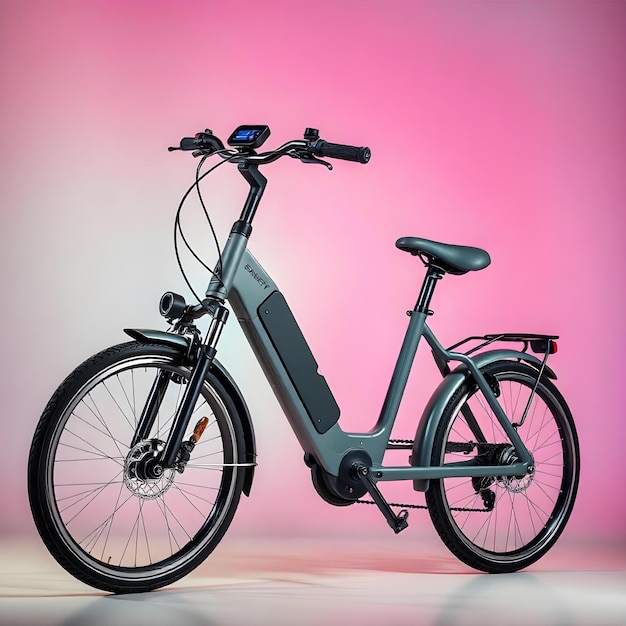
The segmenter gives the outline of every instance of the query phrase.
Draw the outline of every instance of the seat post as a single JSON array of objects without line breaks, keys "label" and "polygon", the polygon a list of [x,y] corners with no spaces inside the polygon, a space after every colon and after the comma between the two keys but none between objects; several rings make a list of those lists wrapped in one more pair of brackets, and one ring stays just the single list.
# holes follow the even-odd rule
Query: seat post
[{"label": "seat post", "polygon": [[427,265],[428,268],[414,311],[429,315],[429,306],[437,281],[443,278],[444,272],[439,268],[432,265]]}]

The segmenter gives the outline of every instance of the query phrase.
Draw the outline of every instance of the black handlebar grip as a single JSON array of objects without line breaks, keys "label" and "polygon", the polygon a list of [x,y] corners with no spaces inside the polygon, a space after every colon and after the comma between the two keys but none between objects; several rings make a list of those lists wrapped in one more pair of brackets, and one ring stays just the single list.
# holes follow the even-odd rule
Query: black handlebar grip
[{"label": "black handlebar grip", "polygon": [[180,142],[180,150],[194,150],[198,148],[198,145],[195,137],[183,137]]},{"label": "black handlebar grip", "polygon": [[323,140],[318,140],[314,145],[313,152],[316,156],[340,159],[357,162],[364,164],[368,163],[372,154],[368,147],[359,147],[347,145],[331,143]]}]

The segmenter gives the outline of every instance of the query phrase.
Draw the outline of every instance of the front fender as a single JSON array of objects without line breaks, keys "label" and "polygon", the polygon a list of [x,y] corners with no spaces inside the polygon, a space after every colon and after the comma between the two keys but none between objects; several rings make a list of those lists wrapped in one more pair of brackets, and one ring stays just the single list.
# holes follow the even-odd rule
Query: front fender
[{"label": "front fender", "polygon": [[[231,399],[235,406],[241,419],[244,435],[246,454],[245,463],[256,463],[256,445],[253,425],[247,405],[239,388],[226,369],[218,360],[214,358],[210,371],[217,379]],[[141,342],[167,345],[176,349],[183,353],[187,353],[189,346],[189,339],[179,334],[156,330],[146,329],[124,329],[124,332],[134,339]],[[245,474],[243,492],[249,497],[254,474],[255,466],[243,467]]]},{"label": "front fender", "polygon": [[[460,387],[471,374],[466,365],[462,364],[458,366],[443,379],[427,403],[417,428],[412,453],[410,457],[410,464],[415,467],[430,467],[431,459],[434,437],[442,415],[449,402]],[[542,364],[541,360],[531,354],[513,350],[502,349],[486,351],[472,357],[475,364],[480,369],[496,361],[505,360],[522,360],[539,370]],[[426,491],[430,485],[430,480],[413,480],[414,490],[421,491]],[[556,379],[556,374],[546,365],[543,373],[550,378]]]}]

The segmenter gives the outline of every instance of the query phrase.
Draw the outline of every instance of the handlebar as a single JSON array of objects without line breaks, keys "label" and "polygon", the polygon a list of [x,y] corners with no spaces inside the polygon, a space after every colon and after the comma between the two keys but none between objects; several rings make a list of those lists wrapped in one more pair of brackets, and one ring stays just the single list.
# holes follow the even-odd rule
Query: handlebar
[{"label": "handlebar", "polygon": [[[332,170],[332,165],[320,157],[336,158],[365,164],[369,162],[371,153],[369,148],[328,142],[320,138],[317,129],[306,128],[303,139],[289,141],[272,151],[257,153],[256,149],[262,145],[270,134],[269,126],[264,125],[240,126],[228,138],[228,147],[208,129],[191,137],[182,138],[178,146],[168,150],[192,151],[193,156],[203,157],[196,171],[195,183],[188,189],[180,203],[177,215],[175,237],[178,232],[182,233],[178,219],[182,206],[192,189],[197,188],[200,195],[199,181],[221,164],[228,162],[236,163],[240,174],[244,177],[250,188],[239,219],[233,225],[231,235],[248,238],[252,230],[252,222],[267,182],[267,178],[256,168],[275,161],[284,156],[295,158],[304,163],[319,163]],[[212,286],[218,284],[226,288],[222,271],[222,256],[218,245],[219,261],[214,271],[209,270],[213,276],[205,300],[201,300],[195,293],[199,305],[187,305],[182,297],[170,292],[163,295],[160,305],[160,312],[171,322],[176,321],[175,328],[179,333],[193,327],[193,321],[212,311],[220,297],[213,296]],[[200,176],[200,171],[205,158],[212,155],[219,155],[224,161],[210,168]],[[203,202],[202,205],[216,242],[217,240],[209,215]],[[182,272],[182,264],[176,247],[177,259]],[[232,262],[225,249],[224,259]],[[228,242],[235,241],[237,246],[239,240],[229,238]],[[189,248],[199,261],[198,256]]]},{"label": "handlebar", "polygon": [[223,158],[236,162],[245,161],[250,164],[263,165],[273,162],[286,155],[299,159],[304,162],[316,162],[330,165],[316,157],[323,157],[351,161],[365,164],[369,162],[371,155],[370,148],[328,142],[319,138],[319,132],[315,129],[306,128],[305,139],[289,141],[275,150],[258,154],[253,150],[246,148],[227,149],[221,140],[208,129],[204,132],[198,133],[193,137],[183,137],[178,147],[170,147],[169,150],[195,151],[195,155],[204,155],[219,154]]}]

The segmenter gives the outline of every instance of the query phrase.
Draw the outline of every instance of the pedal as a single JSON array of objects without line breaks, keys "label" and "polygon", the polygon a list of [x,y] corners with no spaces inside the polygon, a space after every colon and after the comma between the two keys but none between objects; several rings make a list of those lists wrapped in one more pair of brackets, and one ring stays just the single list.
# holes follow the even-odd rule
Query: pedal
[{"label": "pedal", "polygon": [[405,508],[396,515],[387,502],[370,476],[369,468],[357,462],[352,468],[355,475],[359,478],[377,506],[384,516],[392,530],[397,534],[408,527],[408,512]]}]

